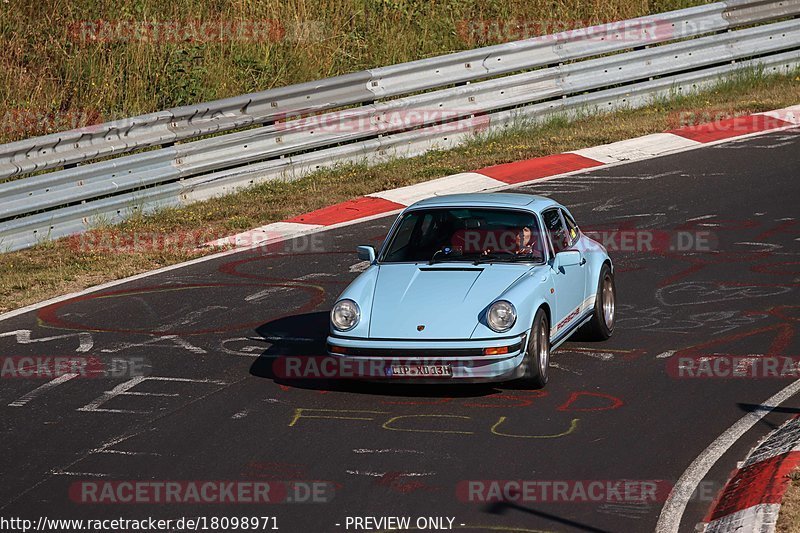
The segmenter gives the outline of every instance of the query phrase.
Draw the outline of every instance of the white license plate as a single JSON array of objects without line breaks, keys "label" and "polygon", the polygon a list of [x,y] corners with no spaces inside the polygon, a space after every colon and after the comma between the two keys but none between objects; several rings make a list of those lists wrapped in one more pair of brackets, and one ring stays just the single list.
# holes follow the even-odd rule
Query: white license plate
[{"label": "white license plate", "polygon": [[387,376],[392,377],[452,377],[453,371],[451,365],[415,365],[392,365],[387,368]]}]

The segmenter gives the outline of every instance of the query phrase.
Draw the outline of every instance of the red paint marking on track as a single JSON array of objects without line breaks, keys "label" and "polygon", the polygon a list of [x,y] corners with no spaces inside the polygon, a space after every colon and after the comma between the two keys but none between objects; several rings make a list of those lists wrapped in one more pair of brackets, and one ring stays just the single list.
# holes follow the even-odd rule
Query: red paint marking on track
[{"label": "red paint marking on track", "polygon": [[785,320],[797,322],[800,321],[800,317],[795,315],[790,315],[788,310],[795,310],[795,312],[800,312],[800,306],[785,305],[781,305],[774,308],[768,311],[768,314],[772,315]]},{"label": "red paint marking on track", "polygon": [[796,231],[791,231],[794,226],[796,225],[797,221],[793,220],[786,221],[782,221],[782,223],[770,229],[763,232],[756,236],[754,240],[757,242],[762,242],[775,235],[779,233],[787,233],[792,235],[796,235]]},{"label": "red paint marking on track", "polygon": [[800,452],[791,452],[786,454],[776,456],[735,471],[723,492],[704,521],[709,522],[759,504],[775,504],[780,503],[790,481],[789,475],[800,463]]},{"label": "red paint marking on track", "polygon": [[[527,407],[533,405],[535,399],[547,396],[545,391],[536,390],[529,393],[539,393],[529,395],[505,393],[491,396],[478,400],[465,402],[463,407],[480,408],[504,408]],[[491,403],[498,400],[501,403]]]},{"label": "red paint marking on track", "polygon": [[657,287],[661,288],[670,286],[696,273],[705,268],[706,264],[700,264],[696,263],[681,271],[664,278],[658,282]]},{"label": "red paint marking on track", "polygon": [[787,323],[780,323],[752,330],[716,339],[683,349],[676,353],[676,357],[681,357],[698,356],[715,353],[718,347],[732,344],[738,346],[738,341],[747,338],[767,333],[771,333],[773,336],[769,349],[766,355],[771,357],[780,356],[786,353],[789,348],[794,337],[794,325]]},{"label": "red paint marking on track", "polygon": [[[567,401],[555,409],[559,411],[582,412],[590,412],[611,410],[616,409],[624,405],[623,401],[617,397],[607,394],[588,391],[578,391],[571,393]],[[584,397],[593,398],[598,398],[610,402],[605,405],[592,405],[581,407],[573,407],[574,404]]]},{"label": "red paint marking on track", "polygon": [[788,262],[762,263],[762,264],[752,266],[750,269],[752,272],[776,275],[785,275],[798,276],[800,273],[800,269],[790,270],[791,269],[778,270],[774,267],[783,267],[793,265],[800,265],[800,261],[790,261]]},{"label": "red paint marking on track", "polygon": [[286,220],[285,222],[312,224],[327,226],[394,211],[405,208],[407,206],[376,197],[361,197],[348,201],[330,206]]},{"label": "red paint marking on track", "polygon": [[602,166],[604,163],[576,154],[564,153],[488,167],[476,172],[509,184],[513,184],[542,178],[593,167]]},{"label": "red paint marking on track", "polygon": [[765,115],[748,115],[724,120],[671,130],[667,132],[689,139],[704,143],[770,130],[792,125],[792,123]]},{"label": "red paint marking on track", "polygon": [[423,490],[428,491],[439,490],[429,486],[423,481],[419,479],[409,478],[407,473],[403,472],[387,472],[375,481],[376,485],[385,486],[391,490],[403,494],[407,494]]},{"label": "red paint marking on track", "polygon": [[[732,263],[742,263],[754,261],[773,256],[772,251],[760,251],[743,253],[733,252],[719,252],[701,257],[696,257],[674,252],[662,253],[658,254],[667,259],[674,259],[680,261],[687,262],[691,265],[683,270],[662,279],[658,282],[658,287],[666,287],[685,279],[708,266],[725,265]],[[720,283],[721,286],[726,283]]]}]

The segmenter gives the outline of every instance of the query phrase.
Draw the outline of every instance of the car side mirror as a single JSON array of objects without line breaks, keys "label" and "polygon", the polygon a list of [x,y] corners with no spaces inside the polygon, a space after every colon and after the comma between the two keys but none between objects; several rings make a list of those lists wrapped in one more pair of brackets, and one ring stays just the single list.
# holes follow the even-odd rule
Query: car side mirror
[{"label": "car side mirror", "polygon": [[372,246],[363,245],[357,247],[357,252],[359,260],[368,261],[372,263],[376,260],[376,249]]},{"label": "car side mirror", "polygon": [[561,267],[565,267],[583,264],[581,252],[577,250],[565,250],[556,254],[554,263],[554,267],[557,269]]}]

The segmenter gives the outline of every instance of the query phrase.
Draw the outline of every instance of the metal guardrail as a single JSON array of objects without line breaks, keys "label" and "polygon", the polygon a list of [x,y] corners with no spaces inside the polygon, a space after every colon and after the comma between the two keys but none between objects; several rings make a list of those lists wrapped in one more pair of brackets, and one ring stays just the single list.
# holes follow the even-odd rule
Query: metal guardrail
[{"label": "metal guardrail", "polygon": [[[679,90],[692,91],[741,68],[756,67],[786,71],[800,65],[800,20],[794,19],[732,31],[733,27],[800,15],[800,0],[767,1],[733,0],[596,27],[473,50],[138,117],[85,129],[44,136],[0,146],[0,179],[71,164],[78,166],[0,183],[0,248],[12,250],[27,247],[41,240],[81,232],[98,219],[110,222],[122,220],[132,211],[184,204],[269,179],[294,179],[327,165],[349,161],[377,161],[390,157],[414,155],[435,147],[452,146],[480,129],[504,127],[521,118],[536,121],[554,114],[642,105],[654,97]],[[99,158],[158,144],[164,148],[93,162]],[[391,122],[395,115],[409,117],[419,115],[413,124]],[[249,129],[193,141],[196,137],[245,127]],[[640,38],[631,39],[630,31],[640,31]],[[428,113],[438,109],[448,114]]]}]

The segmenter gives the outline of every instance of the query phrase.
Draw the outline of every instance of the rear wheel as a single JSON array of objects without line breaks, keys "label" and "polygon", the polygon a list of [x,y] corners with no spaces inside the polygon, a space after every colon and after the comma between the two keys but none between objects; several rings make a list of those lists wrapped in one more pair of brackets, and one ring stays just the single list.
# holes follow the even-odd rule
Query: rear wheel
[{"label": "rear wheel", "polygon": [[608,264],[603,264],[599,277],[593,316],[588,324],[584,327],[585,337],[589,340],[606,340],[613,334],[615,321],[616,303],[616,294],[615,289],[614,276]]},{"label": "rear wheel", "polygon": [[543,309],[539,309],[535,315],[528,342],[525,363],[525,371],[523,379],[531,386],[537,388],[543,388],[547,383],[549,378],[550,334],[549,322],[546,314]]}]

